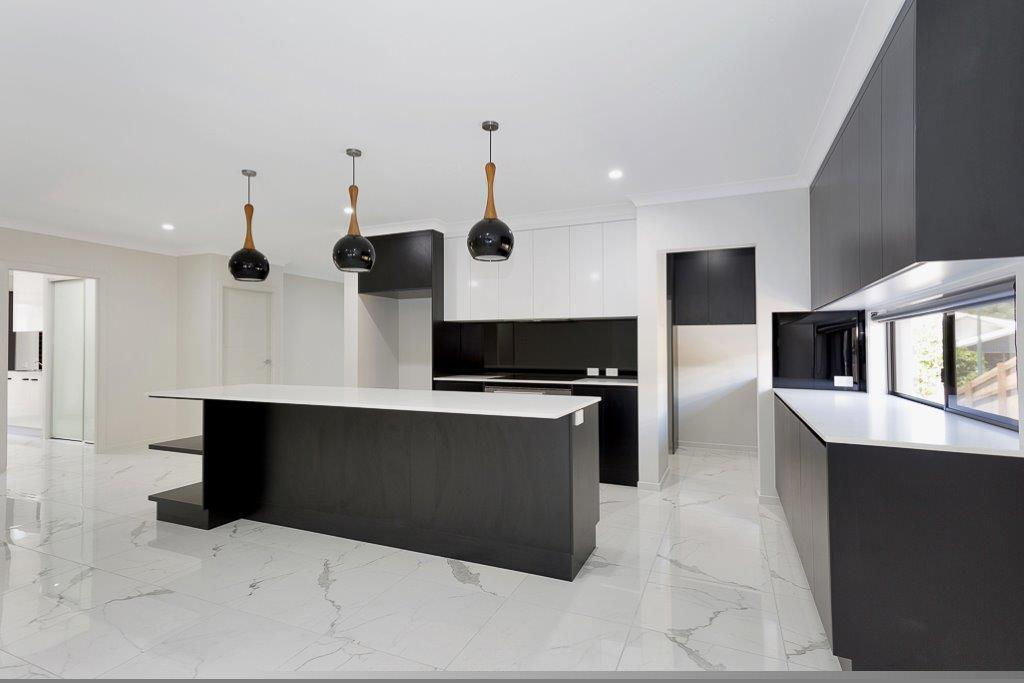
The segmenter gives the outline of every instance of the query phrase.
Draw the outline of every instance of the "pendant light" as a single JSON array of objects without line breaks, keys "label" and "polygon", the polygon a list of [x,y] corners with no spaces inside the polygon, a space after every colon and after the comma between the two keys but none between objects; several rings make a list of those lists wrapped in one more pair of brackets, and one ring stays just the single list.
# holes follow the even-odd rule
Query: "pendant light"
[{"label": "pendant light", "polygon": [[355,160],[362,155],[360,149],[348,148],[345,153],[352,158],[352,183],[349,187],[350,204],[352,210],[347,234],[337,241],[333,250],[333,260],[338,269],[345,272],[365,273],[371,270],[375,261],[375,250],[371,242],[360,234],[356,209],[358,193],[358,188],[355,183]]},{"label": "pendant light", "polygon": [[471,228],[467,240],[468,250],[474,259],[482,261],[503,261],[508,259],[512,252],[514,244],[514,236],[507,224],[497,218],[493,194],[493,184],[496,167],[491,158],[493,132],[500,126],[496,121],[483,121],[482,128],[489,134],[489,160],[485,167],[487,182],[487,199],[484,217]]},{"label": "pendant light", "polygon": [[252,233],[252,227],[253,207],[251,203],[251,179],[257,175],[256,171],[246,169],[241,171],[242,175],[246,177],[247,187],[247,202],[244,207],[244,212],[246,219],[246,235],[243,247],[231,256],[228,263],[229,271],[235,280],[247,282],[262,282],[268,277],[270,267],[267,258],[259,251],[255,249]]}]

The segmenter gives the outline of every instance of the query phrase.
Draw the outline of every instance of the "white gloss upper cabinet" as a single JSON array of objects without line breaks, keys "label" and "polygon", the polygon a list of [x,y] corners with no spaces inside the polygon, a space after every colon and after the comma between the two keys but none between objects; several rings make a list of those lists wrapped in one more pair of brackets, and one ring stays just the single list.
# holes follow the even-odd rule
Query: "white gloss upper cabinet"
[{"label": "white gloss upper cabinet", "polygon": [[444,238],[444,320],[465,320],[470,318],[470,302],[471,290],[470,281],[471,257],[467,249],[465,236]]},{"label": "white gloss upper cabinet", "polygon": [[569,264],[570,286],[570,316],[574,318],[600,317],[604,315],[604,237],[603,224],[570,226],[570,255]]},{"label": "white gloss upper cabinet", "polygon": [[570,275],[569,271],[570,253],[570,230],[568,226],[533,230],[533,270],[532,279],[533,318],[570,318]]},{"label": "white gloss upper cabinet", "polygon": [[532,318],[534,314],[534,268],[533,231],[520,231],[514,235],[514,248],[509,259],[498,264],[498,303],[499,317],[506,320],[511,319]]},{"label": "white gloss upper cabinet", "polygon": [[635,220],[607,223],[603,224],[603,288],[604,298],[603,315],[609,317],[632,317],[637,315],[636,225]]},{"label": "white gloss upper cabinet", "polygon": [[[469,320],[493,320],[500,319],[498,282],[499,262],[480,261],[470,258],[469,278],[470,294],[470,307]],[[461,248],[468,253],[464,240]]]}]

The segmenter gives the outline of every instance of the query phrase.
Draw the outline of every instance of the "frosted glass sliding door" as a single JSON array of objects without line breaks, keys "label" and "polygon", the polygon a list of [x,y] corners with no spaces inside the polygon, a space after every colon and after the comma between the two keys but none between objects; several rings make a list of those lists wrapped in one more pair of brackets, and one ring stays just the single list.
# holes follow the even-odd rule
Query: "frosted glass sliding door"
[{"label": "frosted glass sliding door", "polygon": [[95,281],[89,280],[74,279],[53,281],[51,388],[51,434],[53,438],[86,441],[93,441],[95,429],[95,369],[93,360],[95,356]]}]

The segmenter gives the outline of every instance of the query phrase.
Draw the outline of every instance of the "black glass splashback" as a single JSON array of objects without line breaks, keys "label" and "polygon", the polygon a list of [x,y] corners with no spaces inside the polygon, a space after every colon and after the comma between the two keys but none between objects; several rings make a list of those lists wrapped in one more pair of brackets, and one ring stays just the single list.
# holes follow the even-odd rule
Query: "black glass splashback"
[{"label": "black glass splashback", "polygon": [[[815,312],[773,313],[773,387],[778,388],[797,388],[866,391],[865,358],[865,322],[864,311],[823,311]],[[852,378],[852,386],[837,386],[835,377]]]},{"label": "black glass splashback", "polygon": [[490,370],[560,372],[584,373],[588,367],[617,368],[625,374],[635,374],[637,369],[637,330],[635,317],[610,319],[580,320],[441,323],[442,328],[436,336],[433,350],[435,375]]}]

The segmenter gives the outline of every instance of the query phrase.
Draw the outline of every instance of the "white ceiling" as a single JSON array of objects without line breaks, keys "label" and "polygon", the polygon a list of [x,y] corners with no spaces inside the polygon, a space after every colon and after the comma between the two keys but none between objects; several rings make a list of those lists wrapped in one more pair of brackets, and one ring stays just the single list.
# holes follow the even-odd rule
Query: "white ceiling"
[{"label": "white ceiling", "polygon": [[[361,222],[366,225],[416,220],[471,221],[483,211],[487,139],[479,122],[492,117],[502,124],[494,139],[497,208],[505,216],[656,198],[669,191],[807,184],[900,4],[898,0],[845,0],[419,1],[75,1],[4,0],[0,37],[0,224],[171,253],[232,252],[243,240],[244,167],[258,170],[253,189],[255,244],[277,264],[331,274],[330,249],[347,219],[341,215],[350,169],[345,147],[364,149],[358,168]],[[626,177],[614,183],[606,176],[610,168],[622,168]],[[159,229],[165,221],[178,227],[173,233]]]}]

